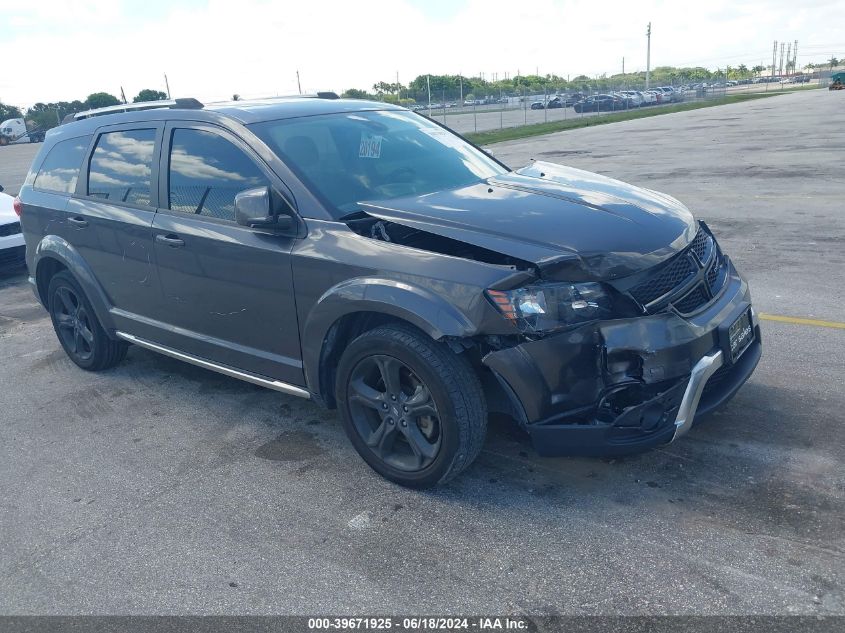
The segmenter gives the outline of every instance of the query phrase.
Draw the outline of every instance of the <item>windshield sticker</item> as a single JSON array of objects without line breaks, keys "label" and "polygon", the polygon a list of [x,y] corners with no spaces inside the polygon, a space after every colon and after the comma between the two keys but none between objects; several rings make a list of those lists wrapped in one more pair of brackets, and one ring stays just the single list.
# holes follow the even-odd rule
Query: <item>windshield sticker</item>
[{"label": "windshield sticker", "polygon": [[367,132],[362,132],[359,148],[359,158],[372,158],[376,159],[380,158],[383,136],[371,134]]}]

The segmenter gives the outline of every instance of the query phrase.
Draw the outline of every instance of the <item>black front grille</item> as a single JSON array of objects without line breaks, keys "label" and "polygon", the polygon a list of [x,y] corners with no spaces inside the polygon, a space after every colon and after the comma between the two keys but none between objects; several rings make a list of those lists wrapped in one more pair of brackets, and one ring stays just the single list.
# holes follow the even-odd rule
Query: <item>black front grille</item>
[{"label": "black front grille", "polygon": [[684,251],[667,264],[661,267],[658,273],[630,289],[631,294],[639,303],[646,305],[666,294],[692,277],[696,272],[696,267]]},{"label": "black front grille", "polygon": [[703,229],[699,229],[698,233],[690,245],[690,250],[695,253],[699,260],[702,262],[706,261],[712,240],[708,234]]},{"label": "black front grille", "polygon": [[21,233],[21,227],[20,222],[12,222],[14,223],[7,224],[0,226],[0,237],[7,237],[12,235],[16,235]]},{"label": "black front grille", "polygon": [[[650,311],[660,310],[670,303],[681,313],[688,314],[695,311],[709,303],[718,293],[725,281],[724,260],[714,239],[704,228],[700,228],[686,249],[667,262],[658,266],[646,278],[629,289],[631,296]],[[703,266],[707,266],[706,271],[702,271]],[[662,301],[657,301],[663,297],[667,297]],[[690,285],[694,286],[690,291]]]},{"label": "black front grille", "polygon": [[717,290],[716,285],[719,274],[720,262],[718,257],[712,263],[707,273],[707,284],[713,291]]},{"label": "black front grille", "polygon": [[683,314],[690,313],[709,302],[710,297],[700,283],[691,291],[678,301],[673,301],[674,307]]}]

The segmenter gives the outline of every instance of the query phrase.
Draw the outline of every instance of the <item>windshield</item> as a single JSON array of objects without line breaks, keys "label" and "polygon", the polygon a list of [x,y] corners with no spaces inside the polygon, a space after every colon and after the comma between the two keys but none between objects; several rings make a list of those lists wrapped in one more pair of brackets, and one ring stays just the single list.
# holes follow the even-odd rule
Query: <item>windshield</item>
[{"label": "windshield", "polygon": [[508,172],[505,168],[457,136],[419,115],[404,111],[366,111],[295,118],[257,123],[247,126],[264,142],[314,191],[341,216],[355,212],[360,201],[378,201],[407,196],[415,196],[469,185]]}]

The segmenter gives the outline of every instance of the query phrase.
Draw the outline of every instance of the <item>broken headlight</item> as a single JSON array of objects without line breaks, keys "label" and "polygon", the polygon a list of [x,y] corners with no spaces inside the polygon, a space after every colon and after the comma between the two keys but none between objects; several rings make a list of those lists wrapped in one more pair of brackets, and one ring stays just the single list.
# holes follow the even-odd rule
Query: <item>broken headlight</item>
[{"label": "broken headlight", "polygon": [[504,316],[524,331],[537,332],[549,331],[584,322],[611,318],[613,301],[601,283],[555,283],[534,285],[508,291],[487,290],[487,295]]}]

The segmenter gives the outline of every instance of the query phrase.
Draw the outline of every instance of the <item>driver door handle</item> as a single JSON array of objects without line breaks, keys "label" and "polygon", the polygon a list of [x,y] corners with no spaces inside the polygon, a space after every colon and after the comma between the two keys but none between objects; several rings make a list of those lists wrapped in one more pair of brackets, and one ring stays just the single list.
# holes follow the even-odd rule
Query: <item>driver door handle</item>
[{"label": "driver door handle", "polygon": [[155,240],[160,243],[164,244],[173,248],[179,248],[184,246],[185,242],[177,236],[173,234],[163,235],[160,234],[156,236]]},{"label": "driver door handle", "polygon": [[84,218],[80,217],[70,217],[67,221],[74,226],[79,228],[83,228],[88,226],[88,222]]}]

